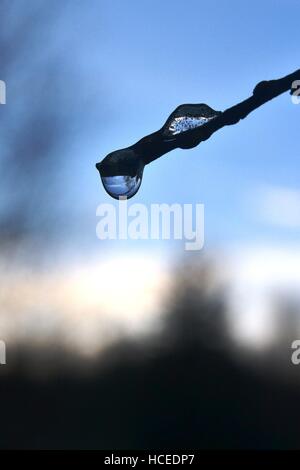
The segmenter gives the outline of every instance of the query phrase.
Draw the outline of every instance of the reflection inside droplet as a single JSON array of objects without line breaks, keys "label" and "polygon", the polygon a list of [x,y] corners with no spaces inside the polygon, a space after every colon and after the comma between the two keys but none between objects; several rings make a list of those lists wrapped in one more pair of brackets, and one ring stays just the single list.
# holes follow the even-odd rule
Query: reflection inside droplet
[{"label": "reflection inside droplet", "polygon": [[205,104],[192,104],[188,105],[182,105],[177,108],[170,116],[167,121],[164,127],[164,134],[167,136],[175,136],[182,133],[201,126],[216,118],[220,113],[220,112],[214,110]]},{"label": "reflection inside droplet", "polygon": [[171,123],[169,127],[169,130],[172,135],[176,135],[182,132],[184,132],[197,127],[201,126],[211,120],[214,117],[209,118],[201,117],[203,116],[195,117],[183,116],[181,117],[176,117]]},{"label": "reflection inside droplet", "polygon": [[103,185],[107,193],[114,198],[118,199],[123,196],[130,198],[136,194],[140,187],[142,179],[142,171],[140,174],[133,176],[126,175],[124,176],[119,175],[115,176],[105,176],[101,177]]}]

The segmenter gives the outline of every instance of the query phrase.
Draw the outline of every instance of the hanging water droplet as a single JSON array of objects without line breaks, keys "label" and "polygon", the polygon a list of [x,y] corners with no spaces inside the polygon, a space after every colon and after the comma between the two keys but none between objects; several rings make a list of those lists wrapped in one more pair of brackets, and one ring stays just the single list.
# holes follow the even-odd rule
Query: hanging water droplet
[{"label": "hanging water droplet", "polygon": [[129,199],[136,194],[140,187],[142,180],[144,164],[139,155],[131,149],[127,148],[128,149],[123,149],[113,152],[108,155],[99,163],[96,166],[100,174],[103,185],[107,193],[113,198],[118,199],[125,196]]},{"label": "hanging water droplet", "polygon": [[188,104],[180,106],[171,114],[166,123],[164,127],[164,134],[167,136],[175,136],[182,133],[201,126],[205,124],[211,120],[216,118],[220,113],[220,112],[214,110],[205,104]]},{"label": "hanging water droplet", "polygon": [[125,175],[125,176],[120,175],[114,176],[105,176],[101,177],[103,185],[107,193],[114,198],[118,199],[123,196],[130,198],[135,195],[140,187],[142,179],[142,173],[134,176]]}]

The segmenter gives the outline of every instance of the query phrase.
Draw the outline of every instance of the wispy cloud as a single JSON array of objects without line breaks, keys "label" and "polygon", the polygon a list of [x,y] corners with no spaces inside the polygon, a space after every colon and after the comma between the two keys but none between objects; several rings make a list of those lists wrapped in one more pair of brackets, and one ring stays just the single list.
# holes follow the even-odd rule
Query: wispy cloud
[{"label": "wispy cloud", "polygon": [[255,206],[260,219],[267,223],[288,228],[296,228],[300,227],[300,190],[291,187],[271,186],[264,186],[255,191]]}]

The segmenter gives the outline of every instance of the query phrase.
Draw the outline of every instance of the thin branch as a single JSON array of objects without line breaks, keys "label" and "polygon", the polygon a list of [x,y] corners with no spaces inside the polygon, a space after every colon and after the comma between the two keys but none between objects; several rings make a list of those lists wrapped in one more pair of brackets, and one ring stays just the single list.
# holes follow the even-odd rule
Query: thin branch
[{"label": "thin branch", "polygon": [[300,79],[300,68],[296,71],[278,80],[264,81],[260,82],[255,88],[251,97],[227,109],[214,119],[201,126],[180,134],[171,142],[167,142],[163,133],[163,127],[158,131],[143,138],[135,144],[131,146],[132,150],[141,156],[145,164],[147,164],[168,152],[176,148],[191,148],[196,146],[201,142],[207,140],[215,132],[225,126],[235,124],[246,117],[254,110],[283,93],[291,90],[293,82]]},{"label": "thin branch", "polygon": [[[285,92],[292,89],[294,82],[300,80],[300,69],[278,80],[264,81],[260,82],[255,88],[251,97],[222,112],[215,111],[203,104],[199,105],[183,105],[177,108],[169,117],[163,127],[159,130],[143,138],[132,146],[112,152],[105,157],[101,162],[96,164],[96,167],[100,173],[104,186],[110,195],[117,198],[120,194],[112,194],[105,184],[103,178],[121,175],[141,178],[144,166],[155,160],[165,154],[177,148],[187,149],[197,146],[199,143],[208,139],[218,130],[226,126],[235,124],[246,117],[253,111],[274,98]],[[181,132],[169,135],[169,124],[180,108],[204,107],[214,114],[213,118],[207,119],[207,122],[197,127]]]}]

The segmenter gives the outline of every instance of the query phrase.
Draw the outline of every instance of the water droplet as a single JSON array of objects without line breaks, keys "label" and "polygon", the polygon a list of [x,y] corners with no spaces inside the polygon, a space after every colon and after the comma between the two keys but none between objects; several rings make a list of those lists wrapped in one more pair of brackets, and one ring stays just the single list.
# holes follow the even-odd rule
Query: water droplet
[{"label": "water droplet", "polygon": [[101,177],[103,185],[107,193],[114,198],[118,199],[123,196],[130,198],[136,194],[140,187],[142,179],[142,173],[134,176],[125,175],[125,176],[120,175],[114,176],[105,176]]},{"label": "water droplet", "polygon": [[142,180],[144,165],[139,155],[131,149],[127,148],[116,151],[109,154],[99,163],[96,166],[100,174],[103,185],[107,193],[113,198],[118,199],[121,197],[125,197],[130,198],[136,194],[140,187]]},{"label": "water droplet", "polygon": [[220,113],[220,112],[214,110],[208,106],[204,104],[191,104],[189,105],[182,105],[177,108],[170,116],[167,121],[164,127],[164,134],[167,136],[175,136],[182,133],[201,126],[205,124],[211,120],[216,118]]}]

